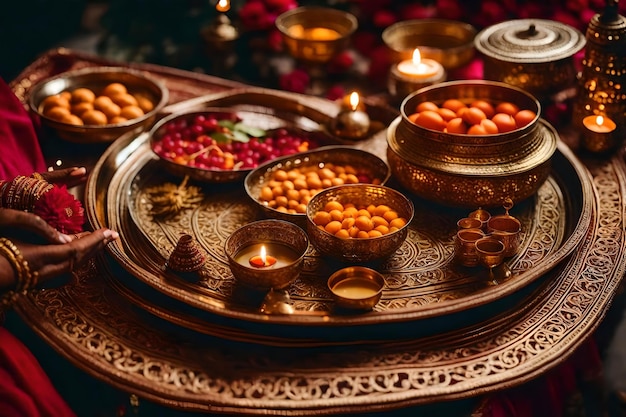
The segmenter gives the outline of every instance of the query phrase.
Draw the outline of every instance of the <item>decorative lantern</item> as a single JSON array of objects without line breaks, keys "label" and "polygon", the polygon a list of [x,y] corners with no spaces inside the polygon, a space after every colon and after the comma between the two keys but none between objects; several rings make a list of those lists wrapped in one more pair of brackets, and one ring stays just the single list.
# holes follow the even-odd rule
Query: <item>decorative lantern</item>
[{"label": "decorative lantern", "polygon": [[[577,96],[573,110],[573,121],[575,126],[580,127],[580,131],[585,132],[584,118],[591,116],[602,116],[605,121],[613,121],[617,126],[617,130],[622,130],[625,122],[626,104],[626,18],[618,13],[618,0],[607,0],[603,12],[594,16],[589,23],[586,33],[587,42],[579,80]],[[616,140],[599,142],[583,140],[583,146],[588,150],[595,152],[604,152],[614,148],[620,144],[621,132],[616,131],[612,136]]]}]

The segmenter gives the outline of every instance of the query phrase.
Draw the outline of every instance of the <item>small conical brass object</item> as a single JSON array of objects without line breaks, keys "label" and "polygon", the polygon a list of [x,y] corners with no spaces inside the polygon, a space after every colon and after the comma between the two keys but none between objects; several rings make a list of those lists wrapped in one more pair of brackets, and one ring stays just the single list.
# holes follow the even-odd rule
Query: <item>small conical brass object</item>
[{"label": "small conical brass object", "polygon": [[167,265],[170,269],[181,272],[193,272],[199,270],[204,264],[206,260],[206,256],[202,252],[200,248],[191,235],[187,234],[183,234],[180,238],[176,246],[172,252],[168,261]]}]

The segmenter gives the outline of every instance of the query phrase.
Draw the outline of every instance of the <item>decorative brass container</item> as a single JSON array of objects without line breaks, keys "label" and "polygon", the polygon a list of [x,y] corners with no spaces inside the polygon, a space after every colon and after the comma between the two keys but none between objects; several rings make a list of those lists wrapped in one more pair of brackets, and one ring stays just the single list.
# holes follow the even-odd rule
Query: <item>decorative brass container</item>
[{"label": "decorative brass container", "polygon": [[432,59],[442,64],[447,71],[460,67],[469,63],[475,54],[474,39],[477,31],[472,25],[457,21],[442,19],[416,19],[395,23],[384,30],[382,34],[383,41],[392,52],[392,61],[397,62],[403,60],[410,59],[415,48],[419,48],[422,58]]},{"label": "decorative brass container", "polygon": [[378,303],[381,298],[383,289],[385,285],[385,279],[382,274],[370,268],[359,266],[352,266],[338,270],[330,276],[327,282],[328,287],[332,294],[337,305],[344,308],[360,310],[371,310]]},{"label": "decorative brass container", "polygon": [[484,57],[484,79],[504,82],[522,88],[541,99],[575,85],[576,71],[572,57],[585,46],[585,37],[576,29],[565,24],[554,21],[541,19],[516,19],[502,22],[484,29],[478,33],[475,39],[476,48]]},{"label": "decorative brass container", "polygon": [[[305,254],[308,248],[309,240],[303,229],[291,223],[280,220],[269,219],[257,221],[247,224],[238,229],[227,238],[224,245],[224,249],[233,276],[241,283],[252,288],[263,289],[282,289],[287,287],[299,276],[302,269]],[[237,258],[238,254],[247,247],[259,243],[279,244],[289,248],[293,251],[295,257],[285,264],[277,264],[273,267],[260,269],[247,265]]]},{"label": "decorative brass container", "polygon": [[[169,97],[169,92],[163,83],[141,71],[118,67],[92,67],[66,72],[38,83],[32,90],[28,99],[31,110],[39,116],[44,124],[55,130],[62,139],[77,143],[104,143],[113,141],[125,133],[133,131],[140,131],[149,127],[163,107],[167,104]],[[82,87],[91,89],[97,94],[110,83],[123,83],[130,93],[146,97],[152,102],[153,108],[142,116],[134,118],[118,124],[92,125],[77,125],[58,121],[43,114],[42,109],[42,103],[47,97],[68,91],[70,92]]]},{"label": "decorative brass container", "polygon": [[[476,80],[472,81],[451,81],[419,90],[406,98],[401,107],[401,115],[389,127],[387,133],[388,150],[387,157],[394,177],[407,189],[419,196],[442,204],[469,208],[501,206],[507,197],[516,202],[522,200],[533,194],[549,175],[552,156],[556,149],[558,134],[550,124],[540,119],[541,105],[532,95],[518,88],[499,82]],[[531,109],[538,115],[532,122],[521,128],[506,133],[485,135],[452,134],[424,128],[411,122],[408,117],[420,102],[431,101],[437,104],[449,98],[455,98],[465,102],[481,99],[496,101],[510,101],[522,109]]]},{"label": "decorative brass container", "polygon": [[275,26],[281,33],[288,51],[294,58],[311,63],[325,63],[348,45],[350,36],[355,32],[358,26],[358,22],[355,16],[347,12],[331,8],[309,6],[311,7],[301,7],[290,10],[278,16],[275,21]]},{"label": "decorative brass container", "polygon": [[[414,207],[412,202],[400,192],[389,187],[365,184],[352,184],[328,188],[315,195],[310,201],[307,207],[307,233],[312,244],[321,254],[347,262],[365,263],[384,259],[391,255],[402,245],[408,234],[408,227],[414,217]],[[384,204],[396,211],[398,215],[406,220],[406,225],[396,230],[378,237],[364,238],[341,238],[321,229],[313,222],[313,218],[318,211],[323,209],[328,201],[337,201],[343,204],[351,203],[358,207],[363,206]]]}]

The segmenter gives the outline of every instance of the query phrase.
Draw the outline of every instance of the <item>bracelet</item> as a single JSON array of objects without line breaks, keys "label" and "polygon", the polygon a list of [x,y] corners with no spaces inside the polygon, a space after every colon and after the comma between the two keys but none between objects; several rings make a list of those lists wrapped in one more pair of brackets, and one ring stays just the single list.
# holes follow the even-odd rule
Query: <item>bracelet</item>
[{"label": "bracelet", "polygon": [[30,175],[31,178],[39,180],[44,180],[44,178],[39,172],[35,172]]},{"label": "bracelet", "polygon": [[32,272],[28,263],[22,256],[20,251],[15,244],[8,239],[4,238],[0,238],[0,255],[4,256],[10,263],[16,274],[16,282],[15,289],[10,291],[1,297],[0,304],[3,308],[7,308],[15,302],[20,294],[24,294],[38,283],[38,272],[36,271]]}]

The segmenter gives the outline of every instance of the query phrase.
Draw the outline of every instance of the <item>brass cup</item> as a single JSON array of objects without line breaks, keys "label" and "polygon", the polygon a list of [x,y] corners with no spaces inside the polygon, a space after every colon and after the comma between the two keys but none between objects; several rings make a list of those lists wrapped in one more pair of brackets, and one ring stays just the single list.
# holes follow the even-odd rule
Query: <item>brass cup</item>
[{"label": "brass cup", "polygon": [[491,218],[487,224],[487,232],[494,238],[502,242],[505,246],[504,257],[511,257],[517,253],[520,243],[521,223],[515,217],[508,215],[499,215]]},{"label": "brass cup", "polygon": [[455,258],[461,265],[470,267],[479,265],[480,262],[478,253],[476,249],[476,241],[485,237],[483,231],[477,228],[472,229],[462,229],[457,232],[455,242]]},{"label": "brass cup", "polygon": [[490,235],[479,239],[475,243],[475,248],[479,259],[479,263],[488,268],[489,272],[490,281],[497,283],[494,272],[494,268],[500,265],[504,262],[505,254],[505,245],[499,240]]},{"label": "brass cup", "polygon": [[458,230],[467,229],[482,229],[483,223],[480,219],[476,218],[473,218],[467,217],[465,218],[459,219],[457,222],[457,226]]},{"label": "brass cup", "polygon": [[[327,62],[348,45],[350,36],[355,32],[358,26],[358,22],[355,16],[347,12],[332,8],[308,6],[296,8],[283,13],[276,18],[275,25],[282,35],[284,43],[289,53],[295,58],[305,62],[321,64]],[[299,25],[305,29],[312,29],[316,28],[329,29],[337,32],[339,36],[335,39],[304,37],[294,35],[293,27]]]},{"label": "brass cup", "polygon": [[467,218],[473,218],[477,219],[481,221],[481,228],[483,231],[487,231],[487,224],[490,219],[491,219],[491,215],[487,210],[480,208],[477,209],[468,214]]},{"label": "brass cup", "polygon": [[338,306],[349,309],[364,310],[371,310],[380,300],[385,283],[384,276],[373,269],[361,266],[352,266],[338,270],[329,277],[327,284]]}]

